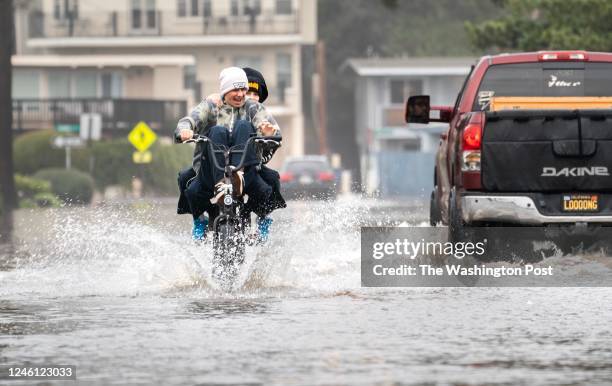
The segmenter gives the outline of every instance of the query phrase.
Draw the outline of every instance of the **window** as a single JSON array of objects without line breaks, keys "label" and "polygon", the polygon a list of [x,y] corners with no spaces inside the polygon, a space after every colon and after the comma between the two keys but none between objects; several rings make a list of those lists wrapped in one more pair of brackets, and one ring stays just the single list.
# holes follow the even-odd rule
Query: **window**
[{"label": "window", "polygon": [[584,62],[537,62],[533,63],[503,64],[490,66],[483,78],[473,105],[474,110],[487,109],[492,96],[558,97],[563,96],[581,97],[585,96],[592,97],[607,97],[612,96],[612,64],[608,63]]},{"label": "window", "polygon": [[62,18],[60,0],[54,0],[54,17],[56,20],[60,20]]},{"label": "window", "polygon": [[53,16],[55,20],[78,19],[79,9],[78,0],[54,0],[53,7]]},{"label": "window", "polygon": [[48,94],[49,98],[69,98],[71,97],[70,93],[71,89],[70,78],[70,72],[66,71],[50,71],[48,74]]},{"label": "window", "polygon": [[204,0],[203,3],[203,16],[208,18],[212,16],[212,1],[210,0]]},{"label": "window", "polygon": [[40,82],[40,75],[38,71],[32,70],[26,70],[14,69],[12,76],[12,98],[19,99],[38,99],[40,96],[39,90]]},{"label": "window", "polygon": [[186,0],[178,0],[177,3],[177,16],[180,17],[185,17],[187,13],[187,8],[186,10],[187,3],[186,5]]},{"label": "window", "polygon": [[261,0],[231,0],[230,7],[230,14],[233,16],[238,16],[243,15],[252,16],[261,15]]},{"label": "window", "polygon": [[102,98],[118,98],[122,97],[123,93],[123,80],[121,75],[117,73],[104,73],[101,77],[102,94]]},{"label": "window", "polygon": [[186,17],[188,16],[193,17],[201,16],[208,17],[212,17],[212,0],[177,0],[177,17]]},{"label": "window", "polygon": [[155,0],[146,0],[146,12],[147,28],[150,29],[154,29],[156,26],[156,15]]},{"label": "window", "polygon": [[291,86],[292,71],[291,70],[291,55],[286,53],[278,53],[277,56],[277,85],[279,98],[282,103],[285,99],[285,89]]},{"label": "window", "polygon": [[279,85],[283,84],[287,87],[291,87],[291,55],[286,53],[279,53],[277,56],[277,80]]},{"label": "window", "polygon": [[276,14],[283,15],[290,15],[293,13],[292,6],[292,1],[290,0],[276,0]]},{"label": "window", "polygon": [[402,80],[393,80],[390,82],[391,102],[393,104],[400,104],[404,103],[404,81]]},{"label": "window", "polygon": [[418,79],[408,80],[398,79],[394,79],[389,82],[390,96],[390,104],[404,104],[409,96],[422,94],[422,80]]},{"label": "window", "polygon": [[141,20],[142,11],[141,8],[140,0],[132,0],[132,6],[131,10],[132,18],[132,28],[135,29],[139,29],[142,27]]},{"label": "window", "polygon": [[243,13],[246,15],[252,15],[252,16],[261,14],[261,0],[243,0]]},{"label": "window", "polygon": [[157,21],[156,0],[131,0],[131,26],[133,30],[147,29],[150,30],[156,28]]},{"label": "window", "polygon": [[468,74],[463,81],[462,84],[461,88],[458,94],[454,104],[454,110],[458,110],[462,101],[466,87],[473,72],[476,65],[472,65]]},{"label": "window", "polygon": [[234,66],[244,68],[244,67],[248,67],[259,70],[262,66],[262,61],[261,57],[257,56],[238,56],[234,58]]},{"label": "window", "polygon": [[197,69],[196,71],[196,66],[192,65],[186,65],[188,66],[184,66],[183,70],[184,84],[183,88],[189,90],[194,88],[196,83],[196,75]]},{"label": "window", "polygon": [[74,97],[79,98],[93,98],[97,97],[97,77],[96,73],[90,72],[80,72],[75,74],[74,75]]}]

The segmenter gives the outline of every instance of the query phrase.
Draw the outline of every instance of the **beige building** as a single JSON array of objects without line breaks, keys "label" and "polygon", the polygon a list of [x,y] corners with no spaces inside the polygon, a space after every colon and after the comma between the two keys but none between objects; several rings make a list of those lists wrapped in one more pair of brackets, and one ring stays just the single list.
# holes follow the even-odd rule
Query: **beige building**
[{"label": "beige building", "polygon": [[[277,119],[284,133],[284,156],[303,154],[304,124],[304,102],[312,97],[304,94],[303,84],[310,85],[312,73],[303,73],[305,59],[311,61],[311,47],[316,43],[316,1],[311,0],[65,0],[24,0],[16,2],[16,54],[13,58],[14,69],[13,99],[26,101],[41,100],[49,101],[82,99],[119,100],[125,105],[131,101],[179,101],[190,108],[204,96],[218,91],[217,77],[222,68],[233,65],[254,67],[264,74],[271,94],[265,104]],[[25,102],[20,108],[24,115],[33,108]],[[169,123],[175,117],[164,116]]]}]

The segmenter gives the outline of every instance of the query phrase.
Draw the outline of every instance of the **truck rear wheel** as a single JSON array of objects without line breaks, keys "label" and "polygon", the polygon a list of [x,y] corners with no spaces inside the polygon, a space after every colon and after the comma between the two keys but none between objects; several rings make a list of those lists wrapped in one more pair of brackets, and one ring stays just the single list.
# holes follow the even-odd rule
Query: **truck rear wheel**
[{"label": "truck rear wheel", "polygon": [[453,189],[450,194],[449,203],[449,223],[448,227],[449,233],[449,242],[462,242],[469,241],[468,232],[462,218],[461,214],[457,205],[455,190]]},{"label": "truck rear wheel", "polygon": [[441,214],[438,202],[437,191],[437,187],[436,185],[431,193],[430,200],[430,212],[429,216],[430,224],[431,226],[435,226],[441,222],[442,221],[441,216]]}]

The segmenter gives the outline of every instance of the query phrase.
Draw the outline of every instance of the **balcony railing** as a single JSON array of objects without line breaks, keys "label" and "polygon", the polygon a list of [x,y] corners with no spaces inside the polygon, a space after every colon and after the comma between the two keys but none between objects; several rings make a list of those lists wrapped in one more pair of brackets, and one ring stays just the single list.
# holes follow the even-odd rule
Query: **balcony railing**
[{"label": "balcony railing", "polygon": [[81,115],[87,113],[96,113],[101,114],[103,135],[108,136],[122,135],[133,128],[136,123],[143,121],[159,134],[171,136],[176,125],[177,120],[187,114],[187,106],[185,101],[146,100],[123,99],[13,99],[13,130],[57,129],[58,125],[72,125],[79,124]]},{"label": "balcony railing", "polygon": [[179,16],[176,11],[142,10],[133,12],[80,12],[76,15],[56,19],[53,14],[47,14],[40,11],[32,11],[29,15],[29,38],[87,37],[125,37],[148,36],[188,36],[270,34],[275,35],[299,33],[299,20],[296,12],[289,15],[277,15],[271,10],[262,10],[258,15],[248,15],[232,16],[228,15],[196,16]]}]

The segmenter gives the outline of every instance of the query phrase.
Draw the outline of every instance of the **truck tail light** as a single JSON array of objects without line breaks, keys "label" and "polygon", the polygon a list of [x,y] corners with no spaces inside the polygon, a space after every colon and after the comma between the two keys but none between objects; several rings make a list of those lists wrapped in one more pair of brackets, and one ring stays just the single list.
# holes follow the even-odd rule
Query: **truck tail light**
[{"label": "truck tail light", "polygon": [[481,146],[482,138],[482,128],[480,123],[469,123],[465,128],[463,132],[463,150],[480,150]]},{"label": "truck tail light", "polygon": [[465,128],[463,132],[462,143],[462,164],[461,168],[462,172],[479,172],[480,168],[482,137],[482,128],[480,122],[476,123],[469,123]]},{"label": "truck tail light", "polygon": [[471,116],[467,124],[463,130],[461,140],[461,171],[463,186],[466,189],[476,190],[481,189],[481,153],[483,134],[483,129],[485,125],[485,117],[484,112],[478,112]]},{"label": "truck tail light", "polygon": [[588,60],[588,55],[584,52],[543,52],[538,54],[538,60],[540,61],[584,61]]},{"label": "truck tail light", "polygon": [[481,168],[481,150],[470,150],[468,151],[463,151],[462,158],[463,162],[462,163],[462,172],[480,172]]}]

